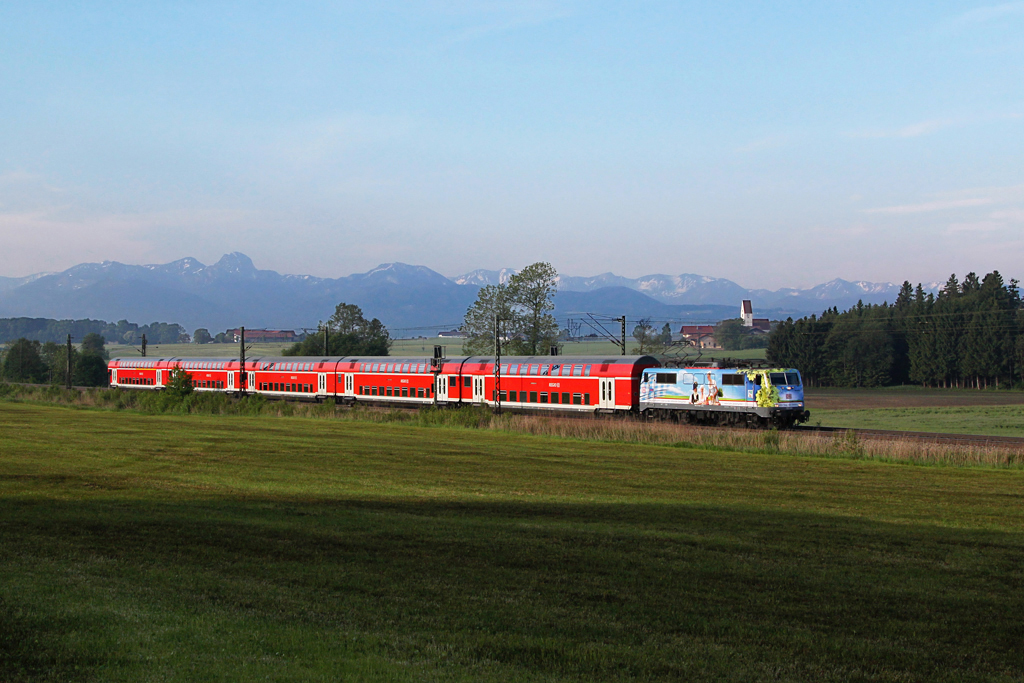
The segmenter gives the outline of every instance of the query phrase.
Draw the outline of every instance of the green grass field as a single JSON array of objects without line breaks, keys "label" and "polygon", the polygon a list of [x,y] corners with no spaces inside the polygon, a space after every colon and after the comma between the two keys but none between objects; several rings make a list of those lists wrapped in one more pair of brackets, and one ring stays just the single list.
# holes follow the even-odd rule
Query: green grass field
[{"label": "green grass field", "polygon": [[970,434],[1000,436],[1024,437],[1024,406],[1018,405],[996,406],[922,407],[849,410],[828,410],[812,411],[811,424],[834,427]]},{"label": "green grass field", "polygon": [[1024,675],[1024,571],[1024,471],[951,468],[592,443],[483,431],[293,418],[157,416],[3,402],[0,415],[0,681],[445,680],[557,681],[606,680],[1020,681]]}]

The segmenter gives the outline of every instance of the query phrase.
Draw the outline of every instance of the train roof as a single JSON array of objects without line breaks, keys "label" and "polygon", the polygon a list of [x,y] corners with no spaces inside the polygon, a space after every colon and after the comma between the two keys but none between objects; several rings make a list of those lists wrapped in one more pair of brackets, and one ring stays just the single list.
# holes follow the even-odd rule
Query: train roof
[{"label": "train roof", "polygon": [[[327,363],[333,366],[348,365],[350,370],[356,369],[355,364],[369,362],[395,364],[430,363],[431,358],[424,356],[405,357],[383,356],[255,356],[246,358],[246,369],[270,369],[266,366],[288,363],[313,363],[320,369]],[[501,358],[503,364],[531,364],[552,365],[583,364],[607,366],[635,366],[639,365],[656,366],[661,365],[654,357],[646,355],[622,356],[559,356],[540,355],[536,356],[505,356]],[[238,368],[239,357],[187,357],[137,358],[112,358],[107,366],[119,368],[150,368],[197,364],[215,364],[219,369]],[[460,356],[441,359],[444,368],[460,367],[476,365],[493,366],[494,356]]]}]

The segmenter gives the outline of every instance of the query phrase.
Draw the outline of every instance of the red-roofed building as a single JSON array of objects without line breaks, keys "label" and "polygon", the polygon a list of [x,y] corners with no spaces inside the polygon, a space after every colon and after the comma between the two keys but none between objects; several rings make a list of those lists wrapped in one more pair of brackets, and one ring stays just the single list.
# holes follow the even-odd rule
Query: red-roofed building
[{"label": "red-roofed building", "polygon": [[714,326],[710,325],[683,325],[680,329],[680,333],[683,339],[692,342],[696,346],[700,348],[721,348],[714,337]]}]

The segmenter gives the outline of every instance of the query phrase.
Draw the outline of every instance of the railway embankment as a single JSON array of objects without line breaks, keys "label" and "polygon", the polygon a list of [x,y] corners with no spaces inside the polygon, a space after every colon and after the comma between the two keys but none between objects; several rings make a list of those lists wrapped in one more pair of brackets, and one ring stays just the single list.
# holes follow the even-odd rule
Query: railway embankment
[{"label": "railway embankment", "polygon": [[158,392],[127,391],[118,389],[78,389],[0,384],[0,400],[22,401],[88,409],[149,414],[206,415],[343,420],[387,424],[481,430],[554,437],[581,442],[637,444],[696,449],[894,462],[961,467],[1024,468],[1024,438],[1002,438],[963,434],[920,433],[907,431],[801,427],[787,431],[735,429],[668,423],[652,423],[618,417],[566,417],[492,413],[489,409],[478,408],[413,410],[266,400],[262,395],[235,399],[222,394],[197,392],[185,397],[174,397]]}]

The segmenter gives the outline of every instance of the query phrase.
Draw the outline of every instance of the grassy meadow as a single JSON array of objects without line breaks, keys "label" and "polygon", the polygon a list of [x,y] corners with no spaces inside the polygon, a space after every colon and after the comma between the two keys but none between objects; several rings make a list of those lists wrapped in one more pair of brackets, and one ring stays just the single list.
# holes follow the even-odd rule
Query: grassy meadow
[{"label": "grassy meadow", "polygon": [[810,424],[857,429],[874,429],[1017,437],[1024,437],[1024,405],[1004,405],[1000,406],[923,407],[848,410],[827,410],[813,411]]},{"label": "grassy meadow", "polygon": [[970,434],[997,436],[1024,437],[1024,392],[1017,390],[984,390],[929,389],[917,387],[893,387],[872,389],[806,389],[806,403],[812,414],[810,424],[833,427]]},{"label": "grassy meadow", "polygon": [[1024,605],[1024,471],[1019,469],[928,467],[844,459],[602,442],[486,430],[292,417],[158,415],[0,401],[0,681],[438,680],[465,681],[693,680],[938,681],[1021,680],[1024,674],[1020,613]]}]

